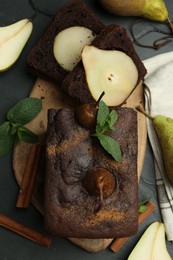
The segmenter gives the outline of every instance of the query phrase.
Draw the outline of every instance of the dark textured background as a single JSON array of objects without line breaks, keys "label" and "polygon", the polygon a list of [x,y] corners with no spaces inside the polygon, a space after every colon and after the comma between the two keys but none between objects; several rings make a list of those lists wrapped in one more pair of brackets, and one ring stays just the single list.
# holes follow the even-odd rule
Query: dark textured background
[{"label": "dark textured background", "polygon": [[[84,259],[96,260],[98,259],[103,260],[112,259],[125,260],[143,232],[151,222],[160,220],[160,216],[158,206],[153,214],[140,226],[138,234],[130,238],[116,255],[108,249],[102,252],[95,254],[89,253],[74,245],[66,239],[55,237],[50,248],[45,248],[39,245],[21,237],[3,228],[0,228],[0,260],[34,260],[38,259],[47,260],[60,259],[64,260],[69,259],[73,260]],[[28,96],[36,79],[28,73],[26,69],[26,58],[28,53],[42,34],[52,18],[39,14],[34,21],[34,28],[31,36],[20,57],[15,65],[9,70],[0,74],[0,124],[4,121],[7,111],[20,100]],[[0,160],[0,212],[9,216],[24,224],[43,233],[43,218],[34,207],[24,210],[20,210],[15,208],[16,199],[18,194],[18,186],[14,177],[11,162],[11,153]],[[24,18],[31,17],[34,13],[27,0],[0,0],[0,26],[4,26]],[[139,187],[139,193],[141,198],[145,198],[151,195],[151,199],[157,206],[157,193],[155,187],[153,159],[151,149],[148,141],[146,155],[141,179]],[[131,24],[136,18],[127,18],[110,15],[100,8],[96,1],[85,0],[88,5],[100,18],[105,24],[115,23],[123,25],[129,31]],[[50,0],[52,1],[35,0],[38,6],[54,15],[67,1]],[[173,47],[173,42],[157,51],[150,49],[142,48],[134,45],[141,59],[145,59],[164,52],[172,51]],[[150,33],[141,41],[149,43],[161,36],[156,33]],[[145,24],[140,24],[138,31],[139,33],[152,24],[162,28],[162,24],[152,23],[147,21]],[[173,2],[167,0],[166,3],[170,13],[170,17],[173,21]],[[167,243],[168,249],[173,258],[173,248],[171,243]]]}]

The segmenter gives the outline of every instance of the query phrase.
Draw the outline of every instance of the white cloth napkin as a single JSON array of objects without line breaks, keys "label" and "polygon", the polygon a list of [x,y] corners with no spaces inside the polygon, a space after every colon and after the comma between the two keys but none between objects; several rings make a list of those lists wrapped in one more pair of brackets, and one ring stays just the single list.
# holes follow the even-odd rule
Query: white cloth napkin
[{"label": "white cloth napkin", "polygon": [[[144,82],[145,82],[149,89],[151,94],[151,105],[149,102],[149,96],[150,96],[148,91],[145,92],[145,109],[150,112],[153,117],[159,114],[167,116],[173,118],[173,52],[169,52],[167,53],[161,54],[143,61],[144,64],[148,72]],[[170,183],[165,173],[161,151],[157,136],[154,130],[151,120],[147,119],[148,134],[154,156],[156,183],[159,203],[163,221],[165,225],[166,233],[168,241],[173,241],[173,184]]]}]

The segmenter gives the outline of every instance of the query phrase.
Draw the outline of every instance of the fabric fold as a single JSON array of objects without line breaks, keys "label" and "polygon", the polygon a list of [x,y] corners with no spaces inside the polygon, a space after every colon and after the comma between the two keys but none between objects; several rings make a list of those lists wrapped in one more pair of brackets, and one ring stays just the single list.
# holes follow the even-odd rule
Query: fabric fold
[{"label": "fabric fold", "polygon": [[[159,115],[164,115],[168,117],[173,118],[173,52],[169,52],[162,54],[158,55],[143,61],[144,65],[145,65],[148,72],[144,82],[150,91],[145,91],[145,110],[153,116]],[[163,221],[165,225],[166,233],[168,241],[173,241],[173,185],[168,179],[166,175],[163,160],[162,153],[159,141],[151,120],[147,119],[148,136],[150,141],[154,156],[155,173],[157,190],[158,198],[159,203]]]}]

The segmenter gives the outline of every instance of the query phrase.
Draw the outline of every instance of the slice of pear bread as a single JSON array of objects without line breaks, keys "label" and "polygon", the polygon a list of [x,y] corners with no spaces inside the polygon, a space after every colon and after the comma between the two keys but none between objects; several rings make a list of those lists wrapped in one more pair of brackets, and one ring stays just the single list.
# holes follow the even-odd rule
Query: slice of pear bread
[{"label": "slice of pear bread", "polygon": [[[53,81],[58,84],[61,82],[68,73],[68,71],[64,70],[60,64],[59,65],[57,61],[53,52],[53,49],[55,38],[60,32],[67,28],[75,26],[80,26],[85,27],[93,31],[93,33],[97,35],[101,30],[105,26],[94,13],[88,8],[83,1],[77,0],[70,0],[59,10],[54,18],[43,35],[38,42],[33,48],[29,54],[27,60],[28,70],[35,75],[42,78]],[[71,39],[69,35],[67,40],[71,45]]]},{"label": "slice of pear bread", "polygon": [[[129,56],[132,60],[136,66],[138,73],[138,79],[135,86],[137,86],[139,82],[143,80],[145,75],[147,71],[135,50],[133,45],[131,41],[125,28],[119,25],[110,24],[104,27],[97,37],[96,37],[92,43],[92,45],[100,49],[105,50],[117,50],[123,52]],[[68,74],[63,81],[62,85],[62,89],[64,89],[68,94],[74,98],[78,99],[80,102],[85,103],[94,101],[94,100],[89,90],[84,67],[82,61],[73,69],[73,71]],[[121,64],[118,65],[121,66]]]}]

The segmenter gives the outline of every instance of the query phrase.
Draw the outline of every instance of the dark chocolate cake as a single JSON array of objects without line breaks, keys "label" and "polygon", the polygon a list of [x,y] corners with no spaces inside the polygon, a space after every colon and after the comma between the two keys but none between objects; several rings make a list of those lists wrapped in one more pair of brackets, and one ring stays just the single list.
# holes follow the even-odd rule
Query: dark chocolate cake
[{"label": "dark chocolate cake", "polygon": [[[88,238],[111,238],[129,236],[133,235],[137,232],[138,224],[137,164],[137,113],[131,108],[125,108],[121,107],[116,109],[118,116],[118,120],[115,125],[116,130],[107,133],[113,138],[116,139],[121,148],[122,154],[122,161],[116,162],[101,146],[96,137],[91,136],[91,131],[79,125],[76,121],[74,109],[50,109],[48,115],[48,125],[47,148],[46,157],[47,155],[47,164],[45,186],[45,207],[44,211],[45,221],[45,226],[50,233],[65,237]],[[87,174],[93,169],[102,168],[107,170],[112,174],[116,181],[116,185],[112,194],[108,197],[104,198],[103,203],[98,211],[98,198],[90,194],[84,186],[84,180]]]},{"label": "dark chocolate cake", "polygon": [[92,30],[96,34],[98,34],[104,26],[97,16],[85,5],[83,1],[77,0],[70,0],[57,14],[49,26],[44,34],[35,46],[31,51],[28,56],[27,62],[29,71],[35,75],[55,82],[57,84],[61,83],[67,73],[58,63],[55,58],[53,52],[53,48],[54,40],[57,34],[63,30],[70,27],[75,26],[83,26],[87,28]]},{"label": "dark chocolate cake", "polygon": [[[118,50],[123,52],[127,54],[132,59],[136,66],[138,71],[138,79],[137,84],[144,79],[145,73],[146,75],[146,70],[144,66],[136,52],[130,39],[127,33],[126,29],[121,26],[117,25],[107,25],[94,40],[92,44],[94,46],[100,49],[107,50]],[[62,89],[66,90],[70,96],[79,100],[81,101],[79,102],[85,103],[94,101],[92,96],[91,95],[87,84],[85,72],[82,62],[82,61],[73,69],[73,71],[68,74],[63,81],[62,85]]]}]

